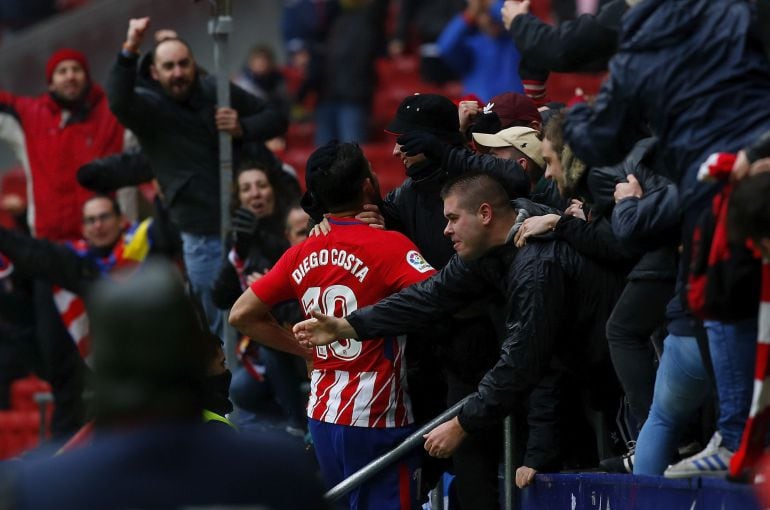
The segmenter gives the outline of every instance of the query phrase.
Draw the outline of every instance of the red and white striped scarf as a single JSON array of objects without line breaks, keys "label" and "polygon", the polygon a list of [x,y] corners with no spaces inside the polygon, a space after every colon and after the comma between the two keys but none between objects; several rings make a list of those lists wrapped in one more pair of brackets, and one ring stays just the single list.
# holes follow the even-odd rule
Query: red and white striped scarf
[{"label": "red and white striped scarf", "polygon": [[[93,258],[102,275],[107,276],[113,271],[135,267],[145,259],[149,252],[151,241],[148,233],[152,220],[147,219],[139,223],[133,224],[125,232],[109,255],[100,259]],[[53,296],[54,302],[66,329],[75,343],[80,354],[90,367],[91,361],[90,324],[86,311],[85,304],[81,297],[61,287],[53,285]],[[76,253],[83,257],[88,256],[89,247],[85,240],[78,240],[66,244]]]},{"label": "red and white striped scarf", "polygon": [[53,285],[53,298],[58,311],[65,326],[71,337],[75,343],[79,352],[86,363],[90,364],[90,325],[86,310],[84,301],[76,294],[58,286]]}]

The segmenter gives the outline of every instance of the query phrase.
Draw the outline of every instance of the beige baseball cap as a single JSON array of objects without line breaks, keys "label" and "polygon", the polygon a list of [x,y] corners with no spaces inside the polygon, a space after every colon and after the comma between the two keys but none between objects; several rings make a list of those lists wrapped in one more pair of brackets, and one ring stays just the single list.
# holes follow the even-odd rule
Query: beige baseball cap
[{"label": "beige baseball cap", "polygon": [[515,126],[500,131],[494,134],[473,133],[473,138],[476,143],[485,147],[493,148],[506,147],[514,147],[523,153],[538,165],[541,169],[545,169],[546,165],[541,153],[541,141],[539,140],[537,131],[531,128],[522,126]]}]

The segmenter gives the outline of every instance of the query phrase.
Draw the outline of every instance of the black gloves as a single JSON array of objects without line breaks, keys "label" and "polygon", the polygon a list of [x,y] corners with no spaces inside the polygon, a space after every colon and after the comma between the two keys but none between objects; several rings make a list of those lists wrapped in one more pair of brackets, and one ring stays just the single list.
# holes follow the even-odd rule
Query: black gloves
[{"label": "black gloves", "polygon": [[433,134],[425,131],[415,131],[400,135],[396,141],[401,147],[401,151],[408,156],[415,156],[419,154],[424,154],[430,160],[441,162],[448,151],[452,147]]},{"label": "black gloves", "polygon": [[243,207],[240,207],[233,212],[231,220],[232,224],[232,235],[234,247],[238,255],[241,259],[245,259],[248,255],[252,243],[254,242],[259,222],[258,218],[248,209]]}]

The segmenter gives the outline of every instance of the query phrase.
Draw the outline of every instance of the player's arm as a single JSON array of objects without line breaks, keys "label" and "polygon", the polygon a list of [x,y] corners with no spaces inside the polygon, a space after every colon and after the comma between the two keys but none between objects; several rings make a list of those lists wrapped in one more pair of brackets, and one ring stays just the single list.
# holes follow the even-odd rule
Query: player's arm
[{"label": "player's arm", "polygon": [[269,347],[302,357],[307,361],[312,360],[313,351],[300,345],[295,339],[291,332],[281,326],[270,313],[271,306],[264,302],[249,288],[241,296],[233,306],[229,318],[229,323],[245,335]]}]

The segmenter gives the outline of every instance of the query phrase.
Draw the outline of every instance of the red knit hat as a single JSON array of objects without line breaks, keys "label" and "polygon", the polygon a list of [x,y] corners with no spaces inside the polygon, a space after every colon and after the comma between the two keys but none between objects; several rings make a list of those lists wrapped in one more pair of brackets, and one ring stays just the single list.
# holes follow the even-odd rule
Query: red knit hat
[{"label": "red knit hat", "polygon": [[58,65],[65,60],[73,60],[79,63],[83,68],[86,74],[86,76],[90,78],[90,72],[88,62],[86,56],[81,52],[71,49],[65,48],[57,51],[50,57],[46,65],[46,73],[47,83],[51,82],[53,73]]}]

